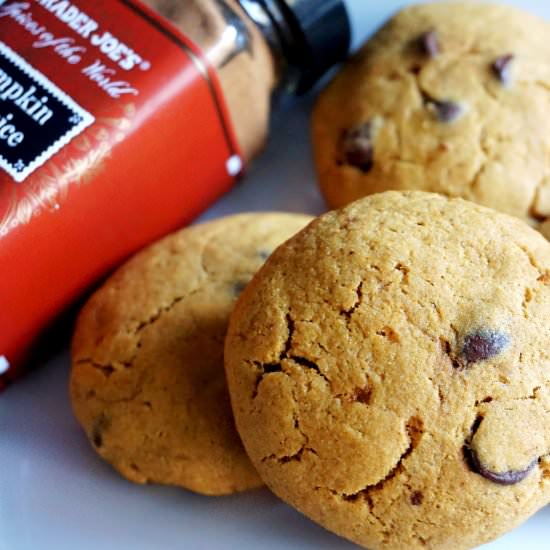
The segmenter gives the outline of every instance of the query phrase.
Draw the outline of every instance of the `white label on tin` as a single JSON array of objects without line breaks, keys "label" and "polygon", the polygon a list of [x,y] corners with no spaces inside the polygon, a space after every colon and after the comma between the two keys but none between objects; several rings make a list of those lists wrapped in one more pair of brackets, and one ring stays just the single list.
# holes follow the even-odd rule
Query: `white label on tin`
[{"label": "white label on tin", "polygon": [[8,371],[10,367],[10,363],[9,362],[5,356],[1,355],[0,358],[0,375],[4,374]]}]

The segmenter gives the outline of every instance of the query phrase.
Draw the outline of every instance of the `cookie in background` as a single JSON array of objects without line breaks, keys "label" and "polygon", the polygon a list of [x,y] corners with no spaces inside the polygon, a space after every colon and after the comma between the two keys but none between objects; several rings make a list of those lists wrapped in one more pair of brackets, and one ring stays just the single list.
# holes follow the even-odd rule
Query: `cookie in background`
[{"label": "cookie in background", "polygon": [[299,214],[259,213],[237,215],[184,229],[167,237],[139,253],[122,267],[93,295],[79,316],[72,346],[71,398],[74,412],[96,452],[129,480],[140,483],[149,482],[180,486],[200,493],[212,495],[228,494],[257,487],[263,484],[245,453],[234,425],[223,369],[223,345],[230,312],[237,297],[274,248],[305,226],[311,218]]},{"label": "cookie in background", "polygon": [[550,59],[550,24],[517,8],[486,3],[441,2],[408,7],[391,19],[344,68],[321,95],[314,111],[312,127],[316,163],[322,191],[329,205],[335,209],[363,196],[387,190],[423,190],[466,199],[510,214],[536,225],[550,215]]}]

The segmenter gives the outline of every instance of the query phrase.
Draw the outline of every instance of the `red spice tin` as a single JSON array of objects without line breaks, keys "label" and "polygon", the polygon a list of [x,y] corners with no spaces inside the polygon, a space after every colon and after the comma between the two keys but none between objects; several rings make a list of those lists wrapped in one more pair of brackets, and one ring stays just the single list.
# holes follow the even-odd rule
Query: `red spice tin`
[{"label": "red spice tin", "polygon": [[241,169],[241,160],[214,69],[209,66],[198,48],[167,22],[136,0],[81,0],[74,2],[38,0],[32,2],[0,1],[0,287],[0,388],[18,375],[35,338],[50,321],[96,279],[140,247],[188,221],[229,188]]}]

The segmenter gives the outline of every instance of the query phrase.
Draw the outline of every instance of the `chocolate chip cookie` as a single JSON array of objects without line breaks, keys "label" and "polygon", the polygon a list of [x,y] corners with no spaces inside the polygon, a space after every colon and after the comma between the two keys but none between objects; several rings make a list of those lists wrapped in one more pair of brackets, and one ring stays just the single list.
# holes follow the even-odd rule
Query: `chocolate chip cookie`
[{"label": "chocolate chip cookie", "polygon": [[429,193],[392,191],[371,196],[322,216],[276,251],[239,298],[231,318],[225,349],[227,378],[237,427],[253,464],[272,491],[323,526],[369,549],[469,548],[493,539],[520,523],[550,500],[550,262],[550,243],[520,220],[469,202]]},{"label": "chocolate chip cookie", "polygon": [[223,368],[223,345],[229,314],[238,295],[274,248],[303,227],[311,218],[302,215],[260,213],[239,215],[188,228],[165,238],[137,255],[121,268],[93,295],[80,314],[74,336],[72,353],[71,396],[74,411],[95,450],[129,480],[140,483],[151,482],[181,486],[203,494],[226,494],[260,486],[261,482],[245,453],[234,426]]},{"label": "chocolate chip cookie", "polygon": [[547,160],[550,147],[550,67],[547,61],[550,56],[550,24],[513,7],[477,2],[466,3],[444,2],[408,7],[390,20],[341,72],[320,97],[313,118],[313,141],[321,188],[330,206],[339,207],[363,196],[391,189],[433,191],[452,197],[461,197],[519,217],[535,225],[550,216],[550,165]]}]

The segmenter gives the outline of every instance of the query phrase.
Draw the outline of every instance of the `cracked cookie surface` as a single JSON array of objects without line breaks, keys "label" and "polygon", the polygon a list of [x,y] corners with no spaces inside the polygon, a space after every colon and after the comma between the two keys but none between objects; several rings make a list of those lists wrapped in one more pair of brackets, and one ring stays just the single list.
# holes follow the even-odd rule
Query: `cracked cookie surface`
[{"label": "cracked cookie surface", "polygon": [[311,218],[297,214],[260,213],[237,215],[184,229],[167,237],[138,254],[119,270],[93,295],[80,314],[74,336],[72,353],[71,396],[74,411],[95,450],[129,480],[141,483],[150,482],[181,486],[205,494],[227,494],[259,486],[261,482],[245,453],[234,426],[223,368],[223,344],[230,312],[237,297],[274,248],[302,228]]},{"label": "cracked cookie surface", "polygon": [[368,197],[320,217],[277,250],[242,293],[231,316],[225,349],[225,365],[235,419],[247,452],[263,479],[274,492],[323,526],[372,550],[412,548],[470,548],[494,538],[514,527],[550,500],[550,353],[550,243],[521,221],[474,204],[429,193],[392,191]]},{"label": "cracked cookie surface", "polygon": [[[322,190],[330,206],[337,208],[366,195],[387,190],[424,190],[467,199],[516,216],[536,225],[550,216],[550,168],[547,160],[550,147],[550,70],[547,60],[550,55],[550,24],[512,7],[483,3],[443,2],[406,8],[383,27],[348,64],[321,95],[314,112],[312,130],[316,162]],[[356,128],[371,128],[369,136],[359,135]]]}]

